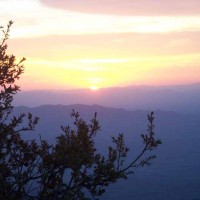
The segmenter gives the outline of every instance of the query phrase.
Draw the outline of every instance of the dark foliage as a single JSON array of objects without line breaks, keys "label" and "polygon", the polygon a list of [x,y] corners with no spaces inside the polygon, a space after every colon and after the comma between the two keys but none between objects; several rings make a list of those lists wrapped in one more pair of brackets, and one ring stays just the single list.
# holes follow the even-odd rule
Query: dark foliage
[{"label": "dark foliage", "polygon": [[0,47],[0,199],[53,199],[80,200],[98,199],[104,193],[107,186],[118,181],[120,179],[127,179],[129,174],[134,173],[135,169],[146,165],[150,165],[151,161],[155,156],[144,157],[146,152],[156,149],[161,141],[154,138],[154,126],[153,122],[154,118],[153,113],[148,114],[148,119],[149,123],[147,133],[141,135],[143,140],[144,146],[139,155],[129,163],[125,162],[129,151],[124,142],[124,135],[120,133],[117,138],[112,138],[113,145],[108,147],[107,157],[98,152],[95,146],[94,138],[100,129],[96,113],[90,123],[87,123],[80,117],[78,112],[72,111],[71,115],[74,120],[75,129],[70,128],[69,126],[61,127],[63,134],[57,137],[55,145],[49,145],[46,141],[41,139],[39,144],[34,140],[25,140],[21,137],[21,133],[34,130],[39,118],[33,117],[30,113],[12,117],[13,105],[12,107],[13,96],[20,90],[19,86],[15,85],[16,80],[19,79],[24,70],[23,63],[25,59],[23,58],[17,62],[14,55],[6,55],[7,47],[6,42],[9,37],[10,28],[13,22],[10,21],[5,31],[3,27],[1,27],[3,35],[2,41]]}]

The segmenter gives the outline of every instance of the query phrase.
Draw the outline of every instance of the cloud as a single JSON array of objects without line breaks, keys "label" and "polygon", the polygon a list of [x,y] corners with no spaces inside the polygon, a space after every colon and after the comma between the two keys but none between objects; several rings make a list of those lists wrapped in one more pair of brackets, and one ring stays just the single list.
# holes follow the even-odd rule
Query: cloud
[{"label": "cloud", "polygon": [[51,61],[56,59],[60,60],[73,59],[84,61],[87,66],[86,59],[90,59],[91,64],[95,64],[94,62],[99,61],[96,59],[101,59],[103,58],[105,62],[107,58],[114,62],[117,58],[119,62],[124,60],[119,60],[120,58],[124,59],[129,58],[135,58],[154,55],[158,56],[161,55],[170,55],[199,54],[200,50],[200,38],[199,36],[200,32],[174,32],[172,33],[159,34],[154,33],[148,34],[128,33],[112,34],[104,34],[82,35],[56,35],[46,36],[34,38],[12,38],[9,42],[9,50],[15,54],[20,56],[22,55],[26,57],[41,57]]},{"label": "cloud", "polygon": [[180,15],[199,15],[200,11],[200,0],[174,0],[170,1],[164,0],[142,0],[138,1],[134,0],[72,0],[74,1],[66,0],[40,0],[40,2],[47,6],[60,9],[71,11],[89,13],[101,14],[124,15],[145,15],[156,16],[160,15],[164,16],[173,15],[175,16]]}]

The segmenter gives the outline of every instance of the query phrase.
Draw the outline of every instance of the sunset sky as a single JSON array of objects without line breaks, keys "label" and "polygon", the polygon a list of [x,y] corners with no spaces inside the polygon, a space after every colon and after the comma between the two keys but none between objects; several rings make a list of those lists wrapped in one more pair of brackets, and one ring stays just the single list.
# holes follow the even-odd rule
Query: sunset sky
[{"label": "sunset sky", "polygon": [[98,88],[111,87],[120,87],[132,85],[171,85],[197,83],[200,82],[200,0],[175,0],[171,1],[161,0],[142,0],[138,1],[134,0],[0,0],[0,25],[6,26],[9,19],[14,21],[11,31],[8,43],[9,47],[9,53],[12,53],[19,58],[26,57],[25,66],[25,72],[21,78],[20,83],[22,90],[49,89]]}]

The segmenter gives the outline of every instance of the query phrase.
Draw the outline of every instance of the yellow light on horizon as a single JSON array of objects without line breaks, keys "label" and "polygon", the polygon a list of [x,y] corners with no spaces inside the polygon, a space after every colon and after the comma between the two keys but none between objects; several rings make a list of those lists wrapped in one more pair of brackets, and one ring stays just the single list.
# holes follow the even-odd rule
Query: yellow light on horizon
[{"label": "yellow light on horizon", "polygon": [[100,89],[96,86],[94,85],[90,87],[90,90],[95,91],[96,91]]}]

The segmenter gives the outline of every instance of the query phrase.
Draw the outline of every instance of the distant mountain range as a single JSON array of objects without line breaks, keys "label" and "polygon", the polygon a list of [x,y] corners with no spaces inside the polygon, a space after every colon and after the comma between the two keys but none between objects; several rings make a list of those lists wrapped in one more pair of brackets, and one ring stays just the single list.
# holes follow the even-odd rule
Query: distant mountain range
[{"label": "distant mountain range", "polygon": [[21,92],[15,96],[14,104],[18,106],[22,105],[32,107],[38,106],[46,104],[52,105],[63,104],[61,105],[79,104],[83,104],[92,105],[96,104],[108,107],[119,108],[123,108],[129,110],[154,110],[175,111],[181,113],[196,113],[200,111],[200,84],[194,84],[192,85],[168,86],[135,86],[119,88],[110,88],[100,89],[97,91],[92,91],[88,89],[78,90],[59,90],[31,91]]},{"label": "distant mountain range", "polygon": [[[154,152],[158,157],[154,160],[152,166],[137,170],[135,174],[127,181],[122,181],[108,188],[107,192],[102,198],[102,200],[128,200],[132,199],[137,200],[187,200],[200,199],[200,175],[199,171],[200,167],[200,112],[189,114],[182,114],[171,111],[155,111],[155,117],[156,133],[157,137],[162,139],[163,143],[158,150]],[[141,146],[141,141],[140,134],[146,131],[147,127],[147,118],[148,110],[144,111],[140,110],[134,111],[128,111],[124,109],[116,108],[110,108],[97,105],[87,105],[76,104],[72,105],[46,105],[30,108],[24,106],[16,107],[14,113],[17,114],[23,112],[31,112],[32,114],[40,117],[40,122],[35,133],[28,133],[23,136],[27,138],[39,138],[38,133],[50,142],[55,143],[55,137],[61,133],[60,125],[69,125],[73,126],[72,121],[69,115],[72,109],[79,111],[84,120],[90,121],[96,111],[101,126],[101,130],[96,139],[97,148],[102,152],[106,152],[107,146],[111,144],[111,137],[122,132],[125,134],[125,139],[131,151],[128,159],[137,154]],[[121,89],[113,89],[113,96],[109,91],[113,99],[116,98],[116,103],[118,98],[122,100]],[[158,95],[158,87],[155,91],[151,88],[144,88],[145,94],[149,90],[152,96],[152,90]],[[199,93],[198,88],[193,91],[188,91],[184,90],[185,93],[194,95],[195,91]],[[130,88],[123,92],[127,94],[130,90],[135,94],[136,89]],[[162,89],[162,94],[170,94],[174,92]],[[165,97],[159,95],[156,99]],[[109,95],[108,90],[103,93]],[[145,99],[148,103],[149,98]],[[117,97],[117,91],[120,93]],[[29,99],[34,103],[33,99]],[[178,92],[181,92],[178,87]]]}]

